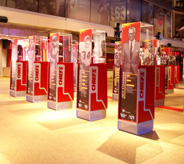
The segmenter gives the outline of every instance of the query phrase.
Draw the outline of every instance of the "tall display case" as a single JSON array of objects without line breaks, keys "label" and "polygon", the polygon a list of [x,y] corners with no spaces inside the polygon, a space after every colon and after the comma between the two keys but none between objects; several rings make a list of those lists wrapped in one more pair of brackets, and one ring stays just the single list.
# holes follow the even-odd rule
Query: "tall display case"
[{"label": "tall display case", "polygon": [[73,104],[73,100],[74,98],[73,94],[74,90],[73,81],[73,63],[71,63],[71,49],[72,35],[70,34],[54,33],[50,35],[49,52],[50,63],[49,82],[49,87],[48,94],[47,107],[56,110],[71,108]]},{"label": "tall display case", "polygon": [[176,60],[174,54],[173,49],[169,47],[166,47],[162,46],[161,49],[161,63],[159,64],[164,65],[165,65],[165,92],[166,94],[173,93],[174,93],[174,78],[175,68],[175,64]]},{"label": "tall display case", "polygon": [[10,69],[10,96],[16,97],[21,96],[25,96],[26,94],[27,76],[27,67],[26,54],[26,50],[28,42],[27,40],[14,39],[12,42],[12,51]]},{"label": "tall display case", "polygon": [[156,58],[155,63],[156,61],[155,66],[155,107],[160,106],[164,106],[165,98],[165,65],[161,65],[161,61],[160,44],[160,40],[156,40],[156,39],[154,40],[155,44],[154,43],[155,51],[155,56]]},{"label": "tall display case", "polygon": [[90,29],[80,30],[79,49],[79,60],[77,72],[78,72],[77,77],[77,117],[91,121],[101,119],[106,117],[107,101],[107,73],[106,56],[106,52],[105,31]]},{"label": "tall display case", "polygon": [[119,64],[120,60],[120,57],[122,49],[121,44],[121,42],[115,42],[115,47],[114,58],[113,73],[113,86],[112,95],[112,99],[117,100],[118,100],[119,82],[119,68],[120,62]]},{"label": "tall display case", "polygon": [[43,36],[31,36],[29,37],[28,56],[28,72],[27,83],[28,81],[26,95],[26,100],[30,102],[38,102],[42,101],[47,100],[48,80],[49,69],[48,54],[48,38]]},{"label": "tall display case", "polygon": [[[118,112],[118,129],[121,130],[138,135],[151,131],[152,131],[153,127],[154,113],[154,92],[155,78],[154,53],[152,37],[153,35],[153,26],[143,23],[138,22],[134,23],[122,24],[122,53],[120,59],[121,59],[119,81],[119,89]],[[141,66],[140,48],[144,48],[144,59],[142,59],[142,64]]]}]

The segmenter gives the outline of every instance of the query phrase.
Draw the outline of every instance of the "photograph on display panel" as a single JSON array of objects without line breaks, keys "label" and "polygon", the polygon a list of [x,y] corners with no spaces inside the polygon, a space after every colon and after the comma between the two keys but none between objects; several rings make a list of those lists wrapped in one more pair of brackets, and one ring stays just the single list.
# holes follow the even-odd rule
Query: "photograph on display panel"
[{"label": "photograph on display panel", "polygon": [[126,22],[126,0],[112,0],[110,6],[111,4],[110,11],[110,26],[115,27],[116,25],[116,23],[120,23],[121,24]]},{"label": "photograph on display panel", "polygon": [[90,1],[86,0],[66,0],[66,17],[79,20],[88,21],[89,23],[90,19]]},{"label": "photograph on display panel", "polygon": [[79,46],[79,78],[78,95],[78,105],[77,103],[78,108],[89,110],[89,69],[91,60],[92,50],[92,29],[88,29],[86,30],[82,30],[80,31]]},{"label": "photograph on display panel", "polygon": [[51,100],[56,101],[56,82],[57,68],[57,64],[59,53],[59,33],[55,33],[57,34],[52,34],[50,38],[49,51],[50,68],[49,79],[49,84],[48,95],[48,99]]},{"label": "photograph on display panel", "polygon": [[115,46],[114,61],[114,72],[113,70],[114,74],[114,80],[113,85],[114,83],[113,89],[113,93],[114,93],[118,94],[119,82],[119,70],[120,58],[122,51],[121,42],[115,42]]},{"label": "photograph on display panel", "polygon": [[122,25],[122,54],[120,60],[121,60],[120,65],[121,63],[121,73],[120,71],[121,77],[120,76],[119,101],[120,99],[119,105],[120,109],[119,110],[119,118],[132,121],[136,121],[136,108],[137,88],[137,78],[139,61],[140,43],[140,24],[139,22],[137,23],[131,23]]},{"label": "photograph on display panel", "polygon": [[143,55],[141,61],[141,65],[154,65],[155,63],[155,55],[154,51],[155,53],[154,44],[154,40],[145,40],[145,41],[144,45],[145,43]]},{"label": "photograph on display panel", "polygon": [[29,36],[29,40],[28,53],[28,74],[27,89],[27,94],[33,95],[34,94],[33,91],[33,71],[34,67],[35,55],[35,46],[36,48],[35,44],[36,46],[35,41],[35,36],[31,36],[30,38]]},{"label": "photograph on display panel", "polygon": [[109,25],[110,17],[109,10],[110,4],[110,0],[91,0],[91,22],[105,25]]}]

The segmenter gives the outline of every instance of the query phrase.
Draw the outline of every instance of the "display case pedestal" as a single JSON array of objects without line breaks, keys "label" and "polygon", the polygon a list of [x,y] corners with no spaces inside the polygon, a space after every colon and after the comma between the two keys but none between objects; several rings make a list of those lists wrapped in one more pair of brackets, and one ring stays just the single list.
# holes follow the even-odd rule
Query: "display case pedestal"
[{"label": "display case pedestal", "polygon": [[52,101],[48,101],[47,103],[47,107],[51,109],[58,110],[66,109],[74,107],[73,106],[73,102],[72,101],[64,102],[59,102],[57,103]]},{"label": "display case pedestal", "polygon": [[112,93],[112,99],[114,100],[118,100],[118,94]]},{"label": "display case pedestal", "polygon": [[134,134],[139,135],[152,131],[153,127],[153,122],[154,124],[153,120],[151,120],[144,122],[140,123],[136,124],[138,123],[129,122],[122,120],[118,120],[118,129],[124,131]]},{"label": "display case pedestal", "polygon": [[[155,89],[154,83],[154,79],[155,67],[153,66],[139,66],[138,71],[137,79],[138,81],[136,99],[133,99],[137,102],[133,102],[130,98],[132,97],[130,97],[126,99],[119,97],[119,106],[118,125],[118,129],[124,131],[138,135],[148,132],[153,130],[154,116],[154,87]],[[128,109],[132,109],[131,103],[136,103],[136,109],[135,115],[128,115],[129,113]],[[126,82],[123,84],[127,86]],[[121,96],[120,93],[119,96]],[[126,96],[128,96],[127,93]],[[132,83],[131,86],[133,85]],[[122,89],[122,84],[121,87]]]},{"label": "display case pedestal", "polygon": [[[48,93],[47,107],[51,109],[57,110],[68,109],[73,107],[73,101],[74,97],[73,92],[74,89],[73,84],[73,63],[58,62],[57,65],[56,75],[54,75],[52,76],[56,78],[56,84],[53,84],[53,86],[57,86],[56,87],[53,91],[53,92],[55,96],[52,97],[52,92]],[[52,85],[51,83],[51,79],[50,80],[50,85]],[[50,77],[51,78],[51,75]]]},{"label": "display case pedestal", "polygon": [[81,109],[77,109],[76,114],[78,118],[80,118],[91,121],[102,119],[106,117],[106,110],[105,109],[101,110],[91,111]]},{"label": "display case pedestal", "polygon": [[47,62],[34,62],[33,79],[33,93],[31,94],[29,89],[27,89],[26,100],[33,103],[37,102],[46,101],[47,99],[48,82],[49,67],[49,63]]},{"label": "display case pedestal", "polygon": [[[78,89],[77,96],[77,108],[76,113],[77,117],[87,120],[92,121],[102,119],[106,117],[107,99],[107,65],[105,64],[92,64],[90,65],[89,74],[89,98],[85,105],[88,106],[88,109],[81,109],[80,106],[82,106],[81,103],[81,101],[83,101],[79,95],[79,91]],[[79,78],[77,78],[77,88],[79,85]],[[83,81],[82,78],[81,81]]]}]

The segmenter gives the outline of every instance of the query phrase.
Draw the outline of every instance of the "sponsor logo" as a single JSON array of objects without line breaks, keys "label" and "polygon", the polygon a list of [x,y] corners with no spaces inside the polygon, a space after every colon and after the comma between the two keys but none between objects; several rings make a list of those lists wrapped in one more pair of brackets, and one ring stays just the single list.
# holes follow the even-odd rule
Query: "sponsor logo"
[{"label": "sponsor logo", "polygon": [[145,72],[142,72],[141,70],[140,75],[140,93],[139,94],[141,99],[145,98],[144,97],[144,87],[145,83],[144,85]]},{"label": "sponsor logo", "polygon": [[92,69],[92,91],[95,91],[96,89],[96,76],[97,70],[96,69]]},{"label": "sponsor logo", "polygon": [[156,85],[158,88],[160,81],[159,83],[160,76],[159,78],[160,70],[158,69],[156,69]]},{"label": "sponsor logo", "polygon": [[63,84],[63,70],[64,72],[63,68],[64,70],[63,66],[59,66],[59,82],[58,80],[59,86],[62,86]]},{"label": "sponsor logo", "polygon": [[35,65],[35,81],[39,81],[39,69],[40,71],[39,65]]},{"label": "sponsor logo", "polygon": [[22,70],[21,64],[17,64],[17,78],[20,79],[21,77],[21,68]]}]

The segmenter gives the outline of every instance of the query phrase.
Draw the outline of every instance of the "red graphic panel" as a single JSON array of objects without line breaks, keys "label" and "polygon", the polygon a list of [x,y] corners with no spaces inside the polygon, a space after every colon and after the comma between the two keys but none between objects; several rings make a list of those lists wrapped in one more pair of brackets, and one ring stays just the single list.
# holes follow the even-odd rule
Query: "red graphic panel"
[{"label": "red graphic panel", "polygon": [[139,66],[139,72],[138,81],[139,79],[138,86],[138,99],[137,114],[138,118],[137,122],[139,123],[151,120],[155,119],[154,118],[154,85],[155,85],[154,81],[155,67],[153,66]]},{"label": "red graphic panel", "polygon": [[47,95],[48,86],[48,82],[49,68],[49,63],[47,62],[35,62],[34,73],[34,94],[35,96],[42,95]]},{"label": "red graphic panel", "polygon": [[155,90],[156,88],[155,92],[156,90],[155,95],[156,93],[155,98],[157,100],[164,99],[165,97],[165,77],[164,79],[165,75],[165,66],[163,65],[157,65],[155,68],[155,79],[156,77],[155,82]]},{"label": "red graphic panel", "polygon": [[166,89],[174,89],[174,80],[175,66],[173,65],[169,65],[168,68],[168,88]]},{"label": "red graphic panel", "polygon": [[17,75],[16,80],[17,78],[16,87],[16,91],[26,91],[27,79],[27,63],[29,62],[25,61],[21,61],[17,62],[17,70],[16,77]]},{"label": "red graphic panel", "polygon": [[79,42],[84,42],[87,35],[88,36],[89,36],[90,41],[89,39],[90,43],[92,40],[92,29],[83,29],[85,30],[80,30],[80,33]]},{"label": "red graphic panel", "polygon": [[73,80],[73,63],[62,63],[60,62],[57,64],[58,68],[57,86],[58,92],[57,94],[58,98],[58,102],[72,101],[74,100],[74,96],[73,91],[74,93]]},{"label": "red graphic panel", "polygon": [[90,67],[90,91],[91,97],[90,101],[91,107],[91,111],[106,109],[107,107],[107,64],[91,64]]}]

